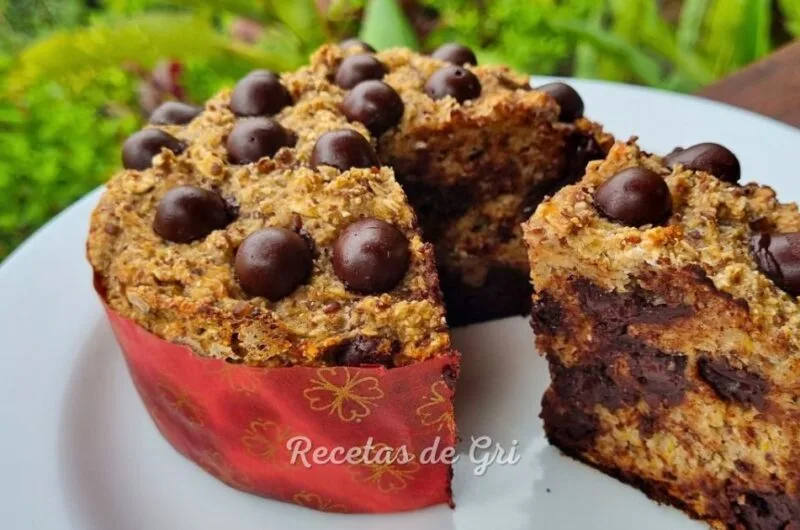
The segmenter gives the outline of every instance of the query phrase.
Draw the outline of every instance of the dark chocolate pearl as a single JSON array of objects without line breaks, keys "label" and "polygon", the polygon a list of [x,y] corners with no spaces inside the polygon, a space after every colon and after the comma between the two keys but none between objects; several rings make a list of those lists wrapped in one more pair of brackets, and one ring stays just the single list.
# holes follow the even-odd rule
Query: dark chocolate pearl
[{"label": "dark chocolate pearl", "polygon": [[350,121],[357,121],[365,125],[373,135],[378,136],[398,124],[404,112],[404,104],[397,92],[390,86],[382,81],[374,80],[368,80],[360,83],[346,94],[342,103],[342,111]]},{"label": "dark chocolate pearl", "polygon": [[230,134],[226,143],[228,154],[231,162],[235,164],[244,164],[257,161],[263,157],[271,157],[282,147],[291,147],[295,141],[295,137],[275,120],[267,118],[252,118],[239,121]]},{"label": "dark chocolate pearl", "polygon": [[372,46],[361,40],[356,38],[349,38],[340,42],[339,45],[340,48],[345,49],[356,47],[360,47],[360,48],[369,52],[374,52],[376,51]]},{"label": "dark chocolate pearl", "polygon": [[372,338],[359,336],[352,340],[340,345],[335,349],[333,359],[334,363],[339,366],[383,365],[389,368],[393,365],[393,352],[387,348],[382,348],[382,341]]},{"label": "dark chocolate pearl", "polygon": [[424,89],[427,95],[433,99],[437,100],[449,96],[455,98],[459,103],[479,97],[481,93],[481,85],[479,80],[473,73],[466,69],[459,66],[447,66],[440,69],[432,74],[425,84]]},{"label": "dark chocolate pearl", "polygon": [[740,164],[736,156],[724,146],[714,143],[700,143],[685,149],[676,148],[673,152],[664,157],[664,163],[671,168],[678,164],[695,171],[705,171],[726,182],[735,183],[739,181],[741,174]]},{"label": "dark chocolate pearl", "polygon": [[179,186],[169,190],[161,199],[157,207],[153,225],[154,231],[163,238],[169,241],[177,243],[187,243],[203,238],[213,231],[224,228],[230,220],[226,203],[218,193],[194,186]]},{"label": "dark chocolate pearl", "polygon": [[312,254],[306,241],[295,232],[282,228],[265,228],[251,234],[243,241],[237,251],[235,259],[235,269],[238,280],[243,289],[251,296],[263,296],[272,301],[278,301],[292,292],[307,279],[312,269]]},{"label": "dark chocolate pearl", "polygon": [[376,153],[364,136],[351,129],[340,129],[327,132],[319,137],[313,149],[311,157],[311,164],[314,169],[324,165],[334,167],[342,171],[346,171],[351,168],[360,168],[379,167],[380,164]]},{"label": "dark chocolate pearl", "polygon": [[202,107],[197,106],[175,101],[168,101],[163,103],[152,112],[149,118],[150,124],[163,125],[170,125],[168,124],[183,125],[189,123],[198,115],[202,112]]},{"label": "dark chocolate pearl", "polygon": [[567,136],[564,149],[565,157],[565,166],[563,169],[562,177],[566,183],[572,183],[576,182],[582,178],[589,162],[606,158],[606,152],[593,135],[576,131]]},{"label": "dark chocolate pearl", "polygon": [[536,90],[547,93],[556,100],[560,108],[559,120],[563,122],[571,122],[583,116],[584,110],[584,104],[582,99],[576,90],[569,85],[560,82],[556,82],[543,85],[534,89]]},{"label": "dark chocolate pearl", "polygon": [[754,236],[752,240],[752,250],[759,269],[774,282],[777,286],[793,296],[800,296],[800,232],[778,234],[762,234]]},{"label": "dark chocolate pearl", "polygon": [[477,59],[473,51],[469,48],[463,45],[456,43],[446,43],[437,48],[431,55],[433,58],[451,63],[462,67],[464,64],[477,65]]},{"label": "dark chocolate pearl", "polygon": [[345,89],[350,89],[363,81],[373,79],[381,79],[387,72],[386,67],[378,60],[374,56],[366,54],[357,54],[344,59],[338,69],[334,80],[335,84]]},{"label": "dark chocolate pearl", "polygon": [[648,224],[657,224],[668,218],[671,213],[672,203],[669,189],[664,179],[657,174],[647,169],[638,167],[633,167],[621,171],[598,187],[594,196],[595,204],[602,214],[611,220],[618,221],[626,225],[637,227]]},{"label": "dark chocolate pearl", "polygon": [[185,146],[182,142],[173,136],[159,129],[153,128],[149,128],[137,132],[133,134],[124,142],[122,152],[122,158],[123,166],[128,169],[143,170],[152,167],[152,158],[160,153],[164,147],[176,154],[180,154],[184,150]]},{"label": "dark chocolate pearl", "polygon": [[369,294],[389,291],[403,279],[409,264],[410,255],[409,242],[405,236],[398,228],[384,221],[372,218],[367,218],[351,224],[340,234],[335,243],[333,253],[333,263],[335,275],[351,290],[362,293]]},{"label": "dark chocolate pearl", "polygon": [[255,70],[240,80],[236,85],[231,95],[230,108],[233,113],[240,117],[255,116],[270,116],[275,114],[285,107],[292,104],[292,98],[285,86],[281,82],[279,76],[269,70]]}]

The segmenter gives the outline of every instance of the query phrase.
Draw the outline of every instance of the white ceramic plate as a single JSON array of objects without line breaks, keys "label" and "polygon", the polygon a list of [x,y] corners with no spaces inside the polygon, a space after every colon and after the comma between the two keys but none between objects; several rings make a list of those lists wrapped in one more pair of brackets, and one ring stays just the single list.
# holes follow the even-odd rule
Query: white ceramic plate
[{"label": "white ceramic plate", "polygon": [[[3,364],[0,385],[0,527],[9,529],[194,530],[291,528],[364,530],[377,528],[426,530],[509,529],[638,529],[667,530],[704,528],[675,510],[655,504],[639,492],[563,456],[545,442],[539,417],[539,400],[548,380],[545,362],[534,354],[529,326],[521,317],[456,330],[454,340],[466,357],[457,405],[461,432],[468,444],[470,435],[488,435],[507,447],[517,439],[522,459],[516,466],[491,466],[485,475],[477,478],[468,459],[459,460],[454,487],[457,510],[440,506],[405,514],[382,516],[329,515],[240,493],[220,483],[177,454],[158,434],[140,403],[92,288],[90,270],[84,259],[84,242],[89,214],[99,195],[95,192],[66,211],[20,248],[0,269],[0,350]],[[737,153],[742,163],[744,180],[757,180],[775,187],[785,200],[800,200],[800,177],[796,168],[800,135],[798,130],[755,115],[704,100],[646,89],[600,82],[573,81],[586,102],[587,112],[621,139],[636,134],[644,147],[657,153],[703,141],[718,141]]]}]

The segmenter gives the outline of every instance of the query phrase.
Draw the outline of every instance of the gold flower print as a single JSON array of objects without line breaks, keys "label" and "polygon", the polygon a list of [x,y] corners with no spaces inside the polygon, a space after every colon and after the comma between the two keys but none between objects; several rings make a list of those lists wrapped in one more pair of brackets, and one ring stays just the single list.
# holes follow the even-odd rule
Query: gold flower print
[{"label": "gold flower print", "polygon": [[225,382],[229,388],[235,391],[250,394],[254,393],[258,390],[259,384],[259,379],[255,369],[240,365],[223,362],[220,367],[214,370],[214,374]]},{"label": "gold flower print", "polygon": [[414,460],[403,462],[396,458],[392,461],[387,461],[387,458],[378,458],[377,455],[384,454],[390,454],[397,457],[398,451],[383,443],[376,443],[369,462],[351,466],[350,471],[356,480],[374,485],[380,492],[385,493],[406,489],[419,469],[419,464]]},{"label": "gold flower print", "polygon": [[286,442],[293,436],[290,430],[274,422],[261,419],[251,421],[241,440],[248,453],[261,459],[276,464],[281,464],[285,465],[289,464],[289,456],[285,454]]},{"label": "gold flower print", "polygon": [[187,392],[177,387],[173,387],[162,381],[158,383],[158,392],[161,399],[166,405],[171,410],[188,423],[197,426],[202,426],[204,423],[201,409]]},{"label": "gold flower print", "polygon": [[357,371],[353,371],[346,368],[322,368],[317,371],[317,378],[311,380],[311,386],[304,391],[304,396],[308,400],[310,408],[315,411],[327,411],[331,415],[336,415],[344,422],[359,422],[370,414],[373,408],[377,406],[376,401],[384,397],[384,393],[380,386],[377,378],[370,376],[361,376]]},{"label": "gold flower print", "polygon": [[454,413],[450,398],[448,396],[448,389],[444,381],[437,381],[432,386],[429,394],[422,399],[426,402],[416,409],[416,413],[419,418],[422,425],[433,427],[437,433],[443,430],[451,432],[455,432],[455,422]]},{"label": "gold flower print", "polygon": [[328,499],[324,499],[319,494],[304,491],[293,495],[293,502],[298,505],[326,512],[341,513],[347,513],[347,509],[344,505],[336,503]]},{"label": "gold flower print", "polygon": [[245,490],[250,489],[251,485],[248,479],[230,465],[221,453],[212,449],[204,451],[197,456],[196,461],[204,470],[218,479],[235,488]]}]

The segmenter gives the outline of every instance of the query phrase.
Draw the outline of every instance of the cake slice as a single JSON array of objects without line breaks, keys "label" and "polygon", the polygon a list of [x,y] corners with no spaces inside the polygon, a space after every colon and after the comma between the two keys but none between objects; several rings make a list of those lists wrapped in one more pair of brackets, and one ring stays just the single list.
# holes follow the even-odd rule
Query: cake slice
[{"label": "cake slice", "polygon": [[[372,54],[363,48],[327,46],[318,51],[302,74],[330,80],[332,97],[341,99],[340,107],[348,120],[364,123],[376,139],[381,162],[392,167],[417,214],[426,240],[434,244],[449,324],[455,326],[529,312],[530,306],[529,270],[520,227],[545,195],[582,175],[588,161],[604,157],[614,140],[601,127],[583,117],[584,104],[577,92],[561,82],[531,89],[527,76],[517,75],[505,67],[476,65],[474,54],[463,46],[446,45],[427,57],[402,48]],[[403,106],[403,113],[388,111],[398,102]]]},{"label": "cake slice", "polygon": [[715,144],[702,144],[661,157],[646,154],[632,143],[615,145],[605,161],[591,163],[584,178],[543,202],[524,228],[535,290],[532,319],[538,346],[548,359],[552,382],[543,399],[542,416],[548,440],[568,454],[641,489],[653,499],[672,504],[718,529],[781,530],[800,528],[800,437],[798,379],[800,368],[800,216],[797,205],[780,203],[771,189],[757,184],[737,185],[739,165],[731,152]]}]

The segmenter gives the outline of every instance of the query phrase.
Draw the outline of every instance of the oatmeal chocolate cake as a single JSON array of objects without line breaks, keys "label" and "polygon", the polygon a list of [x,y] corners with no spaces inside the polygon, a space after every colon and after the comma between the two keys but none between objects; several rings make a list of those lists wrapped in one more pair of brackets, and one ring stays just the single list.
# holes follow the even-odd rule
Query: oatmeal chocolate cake
[{"label": "oatmeal chocolate cake", "polygon": [[[583,117],[583,102],[574,90],[560,83],[531,90],[526,80],[501,67],[476,66],[473,54],[461,46],[446,46],[427,58],[402,49],[375,53],[358,41],[319,49],[307,67],[283,75],[257,69],[200,107],[170,102],[154,111],[148,126],[125,141],[122,152],[123,170],[112,178],[92,217],[87,252],[101,293],[144,401],[163,399],[159,384],[142,380],[161,375],[138,364],[158,365],[135,345],[141,329],[148,333],[145,341],[185,344],[203,362],[227,362],[251,367],[290,368],[294,374],[337,366],[358,367],[358,371],[332,370],[347,379],[372,368],[379,376],[396,375],[398,396],[383,394],[350,399],[362,408],[384,397],[381,412],[398,442],[440,432],[447,446],[455,442],[452,397],[460,359],[450,343],[439,281],[440,272],[452,322],[460,324],[524,312],[530,307],[527,261],[519,225],[548,192],[581,175],[587,160],[604,156],[612,139]],[[354,504],[361,511],[404,509],[450,500],[448,465],[425,470],[432,482],[420,482],[393,502],[375,507],[369,499]],[[305,416],[321,405],[317,399],[307,402],[262,380],[262,394],[250,393],[245,408],[261,407],[257,396],[270,395],[288,411],[276,425],[287,429],[293,422],[320,429],[318,419]],[[225,420],[198,427],[191,417],[187,420],[199,433],[205,452],[222,455],[232,428]],[[205,466],[196,454],[197,431],[184,436],[186,420],[176,419],[175,437],[158,425],[177,449]],[[260,493],[274,497],[276,467],[263,462],[250,472],[266,474]],[[355,378],[334,392],[331,413],[347,405]],[[347,430],[349,438],[373,435],[367,421]],[[216,411],[220,398],[238,414],[225,392],[203,397]],[[333,446],[343,441],[340,431],[324,433]],[[421,391],[406,377],[432,384]],[[178,371],[171,384],[187,384]],[[248,461],[239,461],[236,470],[247,470]],[[416,398],[426,402],[407,411]]]},{"label": "oatmeal chocolate cake", "polygon": [[800,405],[797,400],[800,368],[800,214],[796,205],[779,203],[772,189],[754,184],[739,185],[739,163],[730,151],[716,144],[702,144],[661,157],[648,155],[630,143],[615,145],[605,161],[591,163],[584,178],[544,201],[524,227],[535,290],[532,320],[539,348],[548,356],[552,382],[544,397],[542,414],[548,439],[563,451],[637,487],[656,500],[670,503],[719,529],[782,530],[800,528]]}]

